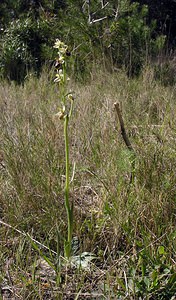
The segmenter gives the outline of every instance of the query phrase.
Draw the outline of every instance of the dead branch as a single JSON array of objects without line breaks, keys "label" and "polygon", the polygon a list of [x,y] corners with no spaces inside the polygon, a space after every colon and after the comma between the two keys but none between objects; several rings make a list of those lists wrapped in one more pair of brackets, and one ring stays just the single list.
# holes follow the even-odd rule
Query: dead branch
[{"label": "dead branch", "polygon": [[89,24],[93,24],[104,20],[107,19],[107,16],[104,16],[104,17],[97,19],[92,19],[91,21],[89,17]]},{"label": "dead branch", "polygon": [[132,167],[130,179],[130,184],[133,183],[134,183],[135,177],[135,169],[136,165],[135,161],[136,155],[131,143],[126,132],[126,131],[122,115],[120,108],[120,106],[119,102],[115,102],[114,105],[119,121],[121,130],[121,133],[124,141],[127,147],[131,152],[133,154],[130,160],[131,160],[131,167]]},{"label": "dead branch", "polygon": [[121,129],[121,133],[124,141],[126,145],[129,150],[134,152],[134,150],[128,137],[126,131],[124,124],[124,123],[122,115],[120,108],[120,104],[117,102],[115,103],[114,104],[114,105],[119,121]]},{"label": "dead branch", "polygon": [[84,2],[82,6],[83,12],[87,6],[88,18],[88,22],[90,25],[95,23],[100,22],[108,18],[106,17],[108,16],[104,16],[100,18],[94,18],[99,11],[101,11],[106,8],[109,4],[109,2],[103,1],[101,0],[100,2],[101,6],[102,7],[98,9],[94,12],[91,11],[91,0],[88,0],[84,1]]},{"label": "dead branch", "polygon": [[103,9],[110,3],[108,2],[105,3],[105,0],[101,0],[102,9]]}]

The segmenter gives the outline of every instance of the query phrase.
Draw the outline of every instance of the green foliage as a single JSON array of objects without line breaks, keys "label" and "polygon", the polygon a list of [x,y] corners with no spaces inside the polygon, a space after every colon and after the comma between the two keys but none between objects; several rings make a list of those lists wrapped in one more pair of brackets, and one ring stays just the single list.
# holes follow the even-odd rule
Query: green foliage
[{"label": "green foliage", "polygon": [[176,30],[175,32],[176,24],[175,12],[176,10],[176,4],[175,0],[162,0],[164,1],[156,0],[155,1],[149,0],[143,0],[139,1],[140,5],[144,5],[142,4],[148,5],[149,9],[148,20],[150,23],[152,19],[156,20],[156,28],[155,33],[159,34],[163,34],[166,35],[169,48],[171,47],[175,47],[176,45]]},{"label": "green foliage", "polygon": [[[142,250],[139,254],[135,263],[129,262],[130,266],[127,272],[128,280],[127,285],[129,294],[139,297],[143,297],[147,296],[149,300],[150,299],[171,299],[175,295],[176,287],[176,274],[172,266],[167,263],[167,258],[168,254],[165,250],[164,246],[159,246],[156,253],[152,253],[147,249]],[[125,288],[125,282],[124,285]]]},{"label": "green foliage", "polygon": [[1,64],[0,63],[1,71],[5,77],[11,80],[15,80],[20,83],[26,75],[29,67],[32,62],[33,58],[28,50],[27,44],[21,39],[19,29],[23,30],[22,29],[26,26],[21,26],[18,21],[16,22],[12,22],[11,26],[6,30],[5,29],[4,35],[2,41],[2,49],[0,58]]},{"label": "green foliage", "polygon": [[143,65],[147,64],[151,56],[154,49],[155,43],[155,39],[152,39],[152,34],[155,27],[155,22],[152,22],[148,27],[146,20],[148,13],[148,9],[145,5],[141,7],[138,2],[131,4],[130,5],[130,1],[126,1],[124,7],[122,4],[120,18],[116,21],[112,22],[111,29],[111,40],[112,56],[115,64],[121,66],[125,65],[125,67],[129,75],[138,75],[142,69]]},{"label": "green foliage", "polygon": [[[129,75],[135,74],[139,74],[142,67],[148,61],[150,56],[157,53],[158,45],[161,49],[164,44],[161,39],[156,41],[152,36],[156,24],[152,20],[149,25],[146,20],[148,16],[148,9],[146,5],[140,6],[138,2],[131,4],[130,0],[111,1],[102,9],[101,1],[98,0],[90,1],[90,7],[87,2],[67,0],[68,1],[42,1],[38,2],[30,1],[19,1],[15,4],[12,0],[11,6],[3,5],[4,26],[1,35],[1,39],[0,46],[2,51],[0,59],[1,73],[4,77],[19,82],[23,82],[28,72],[32,70],[39,75],[44,64],[50,60],[53,60],[53,52],[50,50],[55,38],[65,39],[63,40],[73,48],[73,65],[75,76],[81,79],[87,78],[87,74],[91,74],[92,65],[98,61],[106,65],[111,61],[111,66],[125,67]],[[12,22],[9,21],[9,15],[12,15]],[[114,15],[118,12],[116,17]]]},{"label": "green foliage", "polygon": [[47,2],[45,5],[47,10],[42,8],[41,3],[35,4],[31,1],[26,2],[20,1],[15,5],[12,5],[11,10],[13,17],[11,22],[6,21],[6,23],[2,31],[0,45],[1,49],[0,62],[0,69],[1,75],[10,80],[14,80],[19,83],[22,83],[29,72],[33,72],[37,75],[39,75],[44,64],[53,59],[53,52],[51,50],[55,37],[59,35],[59,30],[56,17],[53,13],[54,9],[58,10],[57,6],[52,5]]},{"label": "green foliage", "polygon": [[61,31],[67,44],[71,45],[73,49],[72,56],[73,54],[73,60],[74,64],[73,65],[75,76],[80,80],[86,78],[87,74],[90,74],[92,67],[93,63],[97,58],[101,59],[101,54],[100,46],[101,42],[100,37],[102,31],[101,24],[89,25],[88,21],[89,17],[86,8],[84,11],[82,8],[82,1],[68,1],[68,5],[67,9],[63,12],[62,17],[60,14],[60,18],[62,18],[61,25]]},{"label": "green foliage", "polygon": [[47,57],[48,61],[52,56],[52,51],[49,51],[49,46],[52,40],[50,36],[51,32],[50,24],[45,19],[41,19],[37,21],[31,17],[19,20],[12,21],[4,32],[3,36],[1,40],[1,45],[2,49],[0,57],[0,66],[1,72],[5,78],[16,81],[19,83],[23,82],[28,72],[32,70],[34,72],[39,75],[42,67]]}]

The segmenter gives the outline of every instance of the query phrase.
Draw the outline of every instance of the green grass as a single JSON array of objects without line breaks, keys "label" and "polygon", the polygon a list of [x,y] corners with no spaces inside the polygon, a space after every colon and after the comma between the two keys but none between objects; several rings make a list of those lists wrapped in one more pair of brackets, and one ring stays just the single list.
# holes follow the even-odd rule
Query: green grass
[{"label": "green grass", "polygon": [[[81,252],[93,252],[98,258],[89,270],[74,269],[68,266],[59,267],[57,257],[64,254],[64,241],[67,236],[67,219],[64,204],[65,163],[63,124],[54,118],[59,103],[56,86],[52,83],[51,76],[44,72],[40,80],[31,77],[22,88],[2,81],[0,87],[0,153],[1,157],[0,176],[0,219],[15,228],[14,230],[1,224],[0,231],[1,242],[0,247],[0,280],[2,287],[10,286],[11,293],[24,299],[173,299],[176,292],[175,279],[176,225],[176,118],[176,86],[164,87],[154,80],[152,70],[148,67],[139,79],[130,79],[122,72],[111,74],[98,69],[92,72],[92,78],[84,84],[70,82],[70,89],[75,91],[75,104],[69,130],[70,150],[70,174],[75,173],[70,188],[70,198],[74,203],[74,236],[78,236],[81,242]],[[127,132],[136,154],[135,182],[131,185],[130,180],[131,171],[130,154],[124,143],[113,106],[115,101],[120,102]],[[27,234],[47,246],[50,250],[41,249],[42,253],[34,248],[29,238],[15,231],[15,229]],[[55,265],[54,276],[49,265],[43,267],[45,274],[41,275],[41,257],[45,256]],[[45,275],[47,267],[49,268],[49,275]],[[52,250],[58,254],[53,254]]]}]

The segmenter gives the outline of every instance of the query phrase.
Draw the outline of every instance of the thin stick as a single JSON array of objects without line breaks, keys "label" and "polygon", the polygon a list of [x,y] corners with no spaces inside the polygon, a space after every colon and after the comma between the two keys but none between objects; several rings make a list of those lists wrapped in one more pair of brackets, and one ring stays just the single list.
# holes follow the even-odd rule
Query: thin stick
[{"label": "thin stick", "polygon": [[118,118],[120,123],[121,131],[122,136],[125,143],[129,150],[134,152],[134,150],[127,135],[125,128],[123,119],[122,114],[120,109],[120,105],[119,102],[115,102],[114,105],[115,108],[117,113]]},{"label": "thin stick", "polygon": [[121,133],[124,141],[127,147],[131,152],[133,155],[131,160],[131,164],[132,168],[130,179],[130,183],[134,183],[135,175],[135,156],[136,158],[135,152],[130,141],[126,132],[126,131],[122,115],[120,108],[120,106],[119,102],[115,102],[114,105],[119,121],[121,130]]},{"label": "thin stick", "polygon": [[9,224],[6,223],[1,220],[0,219],[0,224],[2,224],[2,225],[11,229],[15,231],[21,235],[26,237],[29,238],[39,246],[43,248],[48,250],[54,254],[58,255],[57,254],[56,252],[52,250],[48,247],[38,241],[30,236],[28,233],[23,232],[18,229],[17,229]]}]

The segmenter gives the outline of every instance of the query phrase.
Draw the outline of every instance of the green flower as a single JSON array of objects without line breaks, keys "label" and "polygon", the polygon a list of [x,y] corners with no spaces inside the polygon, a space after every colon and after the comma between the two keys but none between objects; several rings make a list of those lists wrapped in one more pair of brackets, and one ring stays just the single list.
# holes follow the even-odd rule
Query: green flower
[{"label": "green flower", "polygon": [[60,49],[60,47],[64,46],[64,43],[58,39],[56,39],[56,41],[54,45],[54,48]]},{"label": "green flower", "polygon": [[63,82],[64,78],[63,70],[61,68],[56,75],[56,79],[55,77],[54,82]]},{"label": "green flower", "polygon": [[74,98],[72,94],[70,94],[72,93],[68,94],[68,100],[73,101],[74,101]]},{"label": "green flower", "polygon": [[63,111],[60,111],[54,115],[54,117],[60,119],[60,120],[64,119],[65,115]]},{"label": "green flower", "polygon": [[58,49],[59,60],[65,59],[64,58],[64,57],[66,54],[68,50],[68,46],[58,39],[57,39],[54,45],[54,48]]}]

